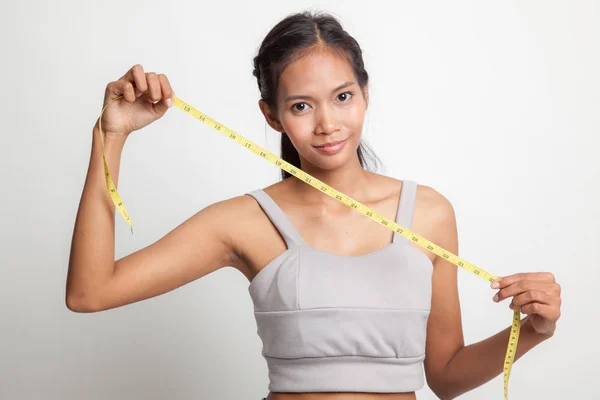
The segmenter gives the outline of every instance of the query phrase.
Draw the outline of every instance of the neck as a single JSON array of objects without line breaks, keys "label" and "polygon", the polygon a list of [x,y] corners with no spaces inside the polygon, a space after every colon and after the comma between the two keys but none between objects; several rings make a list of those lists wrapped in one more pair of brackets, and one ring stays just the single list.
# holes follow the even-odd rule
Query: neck
[{"label": "neck", "polygon": [[[361,167],[358,156],[353,161],[346,164],[339,168],[331,170],[324,170],[302,159],[301,160],[301,168],[304,172],[321,181],[344,194],[356,199],[360,198],[368,187],[369,177],[372,174]],[[294,191],[308,203],[335,204],[339,204],[338,200],[330,197],[324,193],[301,180],[292,176],[288,179],[293,179]]]}]

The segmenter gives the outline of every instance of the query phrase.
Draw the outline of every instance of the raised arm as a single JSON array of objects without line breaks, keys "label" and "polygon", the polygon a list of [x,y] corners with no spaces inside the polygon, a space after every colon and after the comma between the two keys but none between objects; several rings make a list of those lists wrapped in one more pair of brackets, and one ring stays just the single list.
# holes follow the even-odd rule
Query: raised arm
[{"label": "raised arm", "polygon": [[[93,129],[91,157],[75,223],[70,252],[66,289],[66,305],[71,310],[79,312],[92,312],[116,307],[146,299],[164,293],[225,266],[236,266],[237,260],[228,229],[242,218],[244,200],[241,196],[212,204],[197,213],[156,242],[115,262],[114,239],[115,207],[109,195],[105,181],[102,153],[102,141],[97,122]],[[117,187],[122,149],[130,133],[143,127],[163,116],[169,108],[169,100],[173,93],[165,75],[153,73],[145,73],[140,65],[136,65],[118,80],[107,85],[104,104],[114,100],[103,113],[104,151],[113,182]]]}]

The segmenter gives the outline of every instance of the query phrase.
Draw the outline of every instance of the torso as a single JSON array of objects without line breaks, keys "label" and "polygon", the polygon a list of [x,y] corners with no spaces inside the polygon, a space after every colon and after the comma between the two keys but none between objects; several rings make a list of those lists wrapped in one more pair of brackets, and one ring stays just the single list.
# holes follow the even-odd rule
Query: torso
[{"label": "torso", "polygon": [[[308,204],[294,194],[290,180],[297,179],[292,177],[263,189],[285,213],[307,245],[336,254],[354,256],[365,254],[378,250],[392,242],[393,232],[389,229],[375,223],[365,216],[340,203],[335,209],[317,204]],[[287,249],[284,240],[256,201],[248,195],[247,200],[246,214],[247,218],[244,224],[238,227],[235,237],[236,245],[235,251],[240,259],[236,267],[251,281],[265,265]],[[403,181],[372,173],[372,187],[367,198],[354,198],[376,212],[393,220],[396,215],[402,182]],[[267,400],[416,400],[415,393],[341,393],[336,392],[316,393],[282,393],[270,392]],[[431,188],[419,184],[416,198],[411,231],[428,239],[434,235],[431,228],[434,224],[427,218],[432,199]],[[433,261],[436,255],[413,243],[409,243]]]}]

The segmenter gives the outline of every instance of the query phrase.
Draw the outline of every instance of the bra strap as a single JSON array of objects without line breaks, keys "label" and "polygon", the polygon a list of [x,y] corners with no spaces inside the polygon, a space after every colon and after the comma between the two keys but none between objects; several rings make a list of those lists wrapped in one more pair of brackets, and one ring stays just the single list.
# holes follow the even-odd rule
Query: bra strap
[{"label": "bra strap", "polygon": [[245,194],[247,194],[255,198],[263,210],[284,239],[288,248],[292,248],[292,245],[296,245],[304,243],[303,239],[284,212],[270,196],[260,188]]},{"label": "bra strap", "polygon": [[[415,181],[404,179],[402,185],[396,219],[395,222],[400,225],[410,230],[412,227],[412,221],[414,210],[416,197],[417,185]],[[409,239],[395,232],[393,233],[393,243],[404,239],[407,244]]]}]

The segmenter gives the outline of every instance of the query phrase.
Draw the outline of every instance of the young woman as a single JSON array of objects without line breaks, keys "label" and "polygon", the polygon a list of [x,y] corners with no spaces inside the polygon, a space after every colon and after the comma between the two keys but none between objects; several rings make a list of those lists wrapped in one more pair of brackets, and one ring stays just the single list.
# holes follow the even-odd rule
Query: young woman
[{"label": "young woman", "polygon": [[[105,186],[100,133],[96,123],[88,173],[74,229],[68,275],[66,300],[69,310],[94,313],[160,295],[229,265],[247,276],[258,329],[269,370],[269,400],[415,400],[415,392],[426,383],[441,399],[450,399],[475,388],[501,374],[510,327],[485,340],[465,347],[457,287],[457,267],[284,172],[282,182],[207,206],[152,245],[114,261],[114,207]],[[368,80],[359,45],[341,26],[336,19],[326,14],[305,12],[283,18],[266,36],[253,63],[261,96],[259,107],[270,126],[281,133],[282,158],[381,214],[458,255],[458,243],[454,210],[449,201],[434,189],[407,179],[400,180],[366,171],[365,145],[360,140],[368,98]],[[174,91],[165,75],[146,71],[137,64],[116,81],[107,84],[104,105],[123,95],[103,112],[104,149],[113,181],[117,184],[121,151],[129,135],[163,116],[171,106]],[[561,304],[560,289],[552,273],[521,273],[501,278],[493,287],[498,289],[494,302],[511,298],[510,307],[520,306],[524,315],[516,359],[554,334]]]}]

